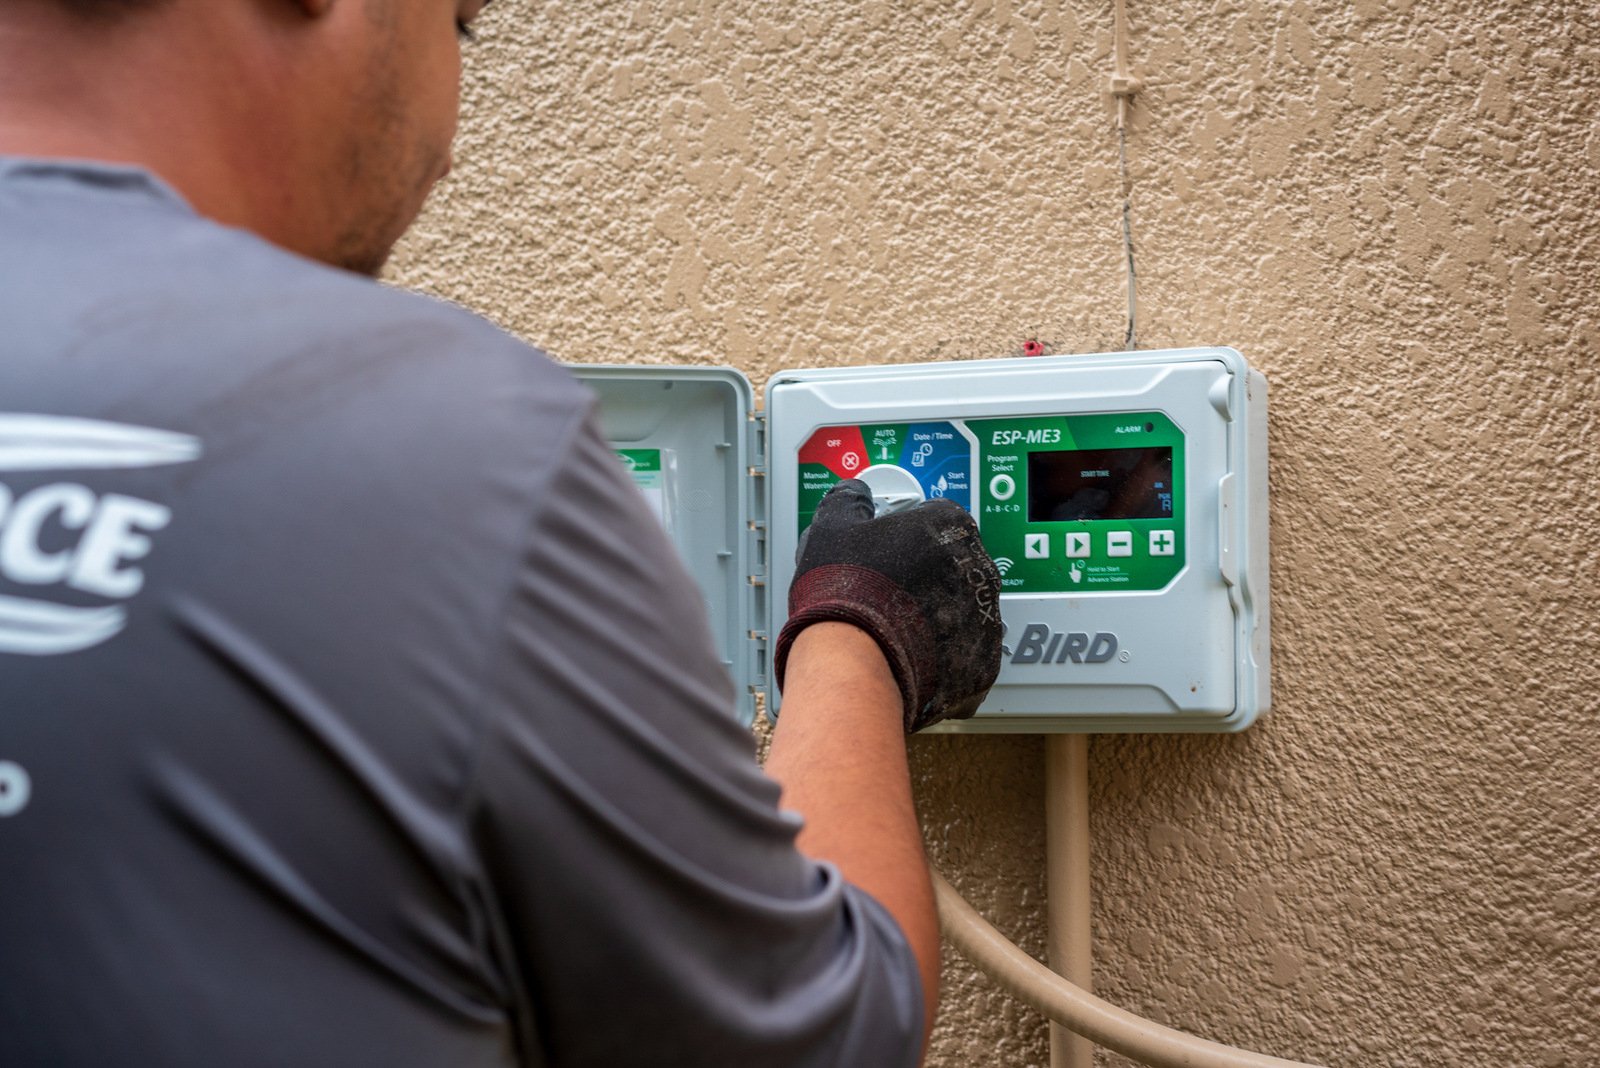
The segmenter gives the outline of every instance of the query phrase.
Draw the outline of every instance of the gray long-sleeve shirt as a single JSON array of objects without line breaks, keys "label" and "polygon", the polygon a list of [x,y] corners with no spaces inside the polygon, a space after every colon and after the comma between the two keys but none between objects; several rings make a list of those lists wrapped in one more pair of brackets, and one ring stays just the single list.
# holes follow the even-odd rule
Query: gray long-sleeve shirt
[{"label": "gray long-sleeve shirt", "polygon": [[11,1065],[889,1065],[914,1063],[922,1018],[915,963],[897,927],[875,901],[794,850],[796,824],[755,762],[705,625],[702,600],[589,419],[592,398],[560,367],[466,312],[312,264],[198,217],[154,179],[133,170],[0,160],[0,1064]]}]

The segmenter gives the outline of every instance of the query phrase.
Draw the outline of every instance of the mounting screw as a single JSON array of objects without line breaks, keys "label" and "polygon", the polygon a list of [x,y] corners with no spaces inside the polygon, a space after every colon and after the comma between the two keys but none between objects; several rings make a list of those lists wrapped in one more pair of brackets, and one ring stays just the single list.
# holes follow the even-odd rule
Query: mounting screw
[{"label": "mounting screw", "polygon": [[1044,345],[1036,339],[1029,339],[1023,343],[1023,355],[1029,357],[1035,357],[1042,356],[1045,351]]}]

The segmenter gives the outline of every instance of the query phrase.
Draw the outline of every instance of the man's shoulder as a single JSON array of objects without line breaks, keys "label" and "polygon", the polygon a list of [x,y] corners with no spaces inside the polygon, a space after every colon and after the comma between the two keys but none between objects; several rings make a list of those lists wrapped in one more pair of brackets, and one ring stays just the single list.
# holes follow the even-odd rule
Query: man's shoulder
[{"label": "man's shoulder", "polygon": [[226,257],[237,286],[232,303],[241,334],[254,338],[277,336],[277,351],[308,350],[331,362],[379,360],[398,370],[413,362],[447,361],[456,389],[470,389],[476,383],[499,389],[514,383],[533,388],[568,407],[588,404],[590,393],[573,375],[544,352],[476,313],[441,298],[400,288],[296,256],[246,233],[219,228],[213,239],[230,247]]},{"label": "man's shoulder", "polygon": [[18,256],[0,267],[0,306],[27,322],[41,354],[60,347],[81,351],[107,346],[116,360],[135,357],[153,371],[165,362],[174,378],[212,368],[225,378],[228,367],[278,380],[294,365],[316,363],[330,379],[360,373],[371,389],[401,388],[415,370],[431,390],[438,364],[447,363],[455,391],[503,391],[519,383],[567,407],[587,405],[587,390],[543,353],[462,307],[303,258],[242,230],[199,216],[155,176],[136,169],[80,163],[0,160],[0,237]]}]

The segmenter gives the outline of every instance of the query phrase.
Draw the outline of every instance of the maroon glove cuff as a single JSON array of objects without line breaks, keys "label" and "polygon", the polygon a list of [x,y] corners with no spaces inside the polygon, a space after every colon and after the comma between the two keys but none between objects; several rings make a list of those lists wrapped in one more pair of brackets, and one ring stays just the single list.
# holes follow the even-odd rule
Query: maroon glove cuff
[{"label": "maroon glove cuff", "polygon": [[889,665],[902,696],[905,731],[910,732],[937,679],[934,636],[916,600],[876,570],[850,565],[834,564],[812,568],[792,584],[789,594],[790,617],[779,634],[773,656],[773,668],[780,691],[783,687],[789,650],[801,631],[811,624],[827,621],[846,622],[866,632],[877,642]]}]

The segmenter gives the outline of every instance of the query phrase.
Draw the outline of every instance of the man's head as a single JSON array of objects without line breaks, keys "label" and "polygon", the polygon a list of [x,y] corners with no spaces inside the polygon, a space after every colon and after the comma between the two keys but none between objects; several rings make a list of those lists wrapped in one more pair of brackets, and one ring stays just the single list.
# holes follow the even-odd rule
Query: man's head
[{"label": "man's head", "polygon": [[335,218],[330,219],[328,259],[349,269],[375,274],[420,211],[430,190],[449,171],[459,103],[460,59],[459,30],[481,10],[484,0],[300,0],[301,5],[327,19],[347,18],[350,24],[328,36],[322,62],[336,69],[350,52],[360,56],[360,61],[328,73],[321,105],[305,118],[304,136],[319,140],[322,189],[337,193]]},{"label": "man's head", "polygon": [[248,229],[297,252],[362,273],[376,273],[450,163],[460,79],[459,29],[477,15],[485,0],[7,0],[0,4],[0,153],[99,159],[147,166],[179,189],[204,214]]}]

